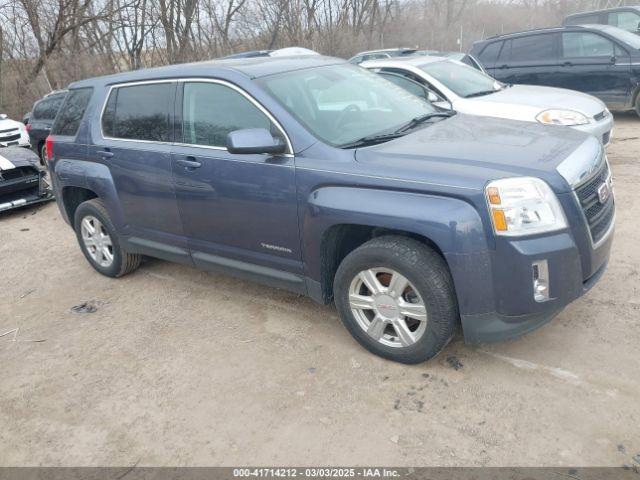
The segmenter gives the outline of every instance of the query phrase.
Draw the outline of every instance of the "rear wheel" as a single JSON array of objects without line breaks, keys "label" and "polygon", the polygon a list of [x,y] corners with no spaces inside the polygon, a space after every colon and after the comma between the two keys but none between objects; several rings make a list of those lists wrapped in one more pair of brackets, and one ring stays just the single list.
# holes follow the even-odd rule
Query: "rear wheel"
[{"label": "rear wheel", "polygon": [[78,242],[85,256],[94,269],[106,276],[113,277],[119,277],[127,274],[138,268],[142,260],[142,256],[137,254],[131,254],[122,249],[114,227],[106,210],[101,200],[93,199],[79,205],[75,213],[74,225]]},{"label": "rear wheel", "polygon": [[47,166],[47,157],[46,146],[44,143],[40,148],[40,161],[41,165],[46,166]]},{"label": "rear wheel", "polygon": [[359,343],[375,354],[398,362],[412,364],[424,361],[436,356],[452,338],[458,318],[458,308],[452,281],[447,265],[437,253],[425,245],[413,239],[395,236],[388,236],[371,240],[349,254],[339,266],[334,282],[335,302],[345,326]]}]

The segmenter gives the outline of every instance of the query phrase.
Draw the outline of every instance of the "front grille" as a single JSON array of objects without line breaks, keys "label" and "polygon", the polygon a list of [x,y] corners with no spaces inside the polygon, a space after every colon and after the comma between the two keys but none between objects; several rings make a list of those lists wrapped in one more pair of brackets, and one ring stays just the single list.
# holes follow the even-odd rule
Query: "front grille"
[{"label": "front grille", "polygon": [[575,189],[575,192],[586,219],[589,230],[594,244],[597,244],[604,236],[608,230],[614,217],[615,209],[613,194],[612,191],[607,199],[603,204],[599,200],[598,189],[609,179],[610,171],[606,160],[598,171],[591,178]]},{"label": "front grille", "polygon": [[599,121],[603,119],[607,116],[607,111],[605,110],[602,111],[597,114],[593,116],[594,120]]},{"label": "front grille", "polygon": [[0,171],[0,182],[14,180],[22,178],[28,178],[33,177],[38,175],[38,171],[31,167],[20,167],[11,169]]},{"label": "front grille", "polygon": [[15,131],[19,130],[15,128],[12,128],[8,129],[0,130],[0,134],[2,133],[13,132],[11,131]]},{"label": "front grille", "polygon": [[4,137],[0,137],[0,142],[8,142],[18,140],[20,139],[20,133],[17,133],[17,134]]},{"label": "front grille", "polygon": [[610,131],[603,134],[602,141],[603,145],[605,145],[605,146],[609,143],[611,134],[611,131]]}]

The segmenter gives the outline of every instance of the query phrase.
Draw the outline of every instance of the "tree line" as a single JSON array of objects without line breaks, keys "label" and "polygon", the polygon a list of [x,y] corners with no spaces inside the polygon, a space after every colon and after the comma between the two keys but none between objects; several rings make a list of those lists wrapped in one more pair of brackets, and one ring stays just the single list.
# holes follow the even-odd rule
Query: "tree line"
[{"label": "tree line", "polygon": [[213,59],[239,51],[301,46],[329,55],[348,57],[361,50],[401,46],[466,51],[474,41],[499,33],[559,24],[564,16],[573,12],[626,4],[626,0],[0,0],[0,112],[19,118],[30,109],[34,101],[52,90],[63,88],[72,81],[88,77],[160,65]]}]

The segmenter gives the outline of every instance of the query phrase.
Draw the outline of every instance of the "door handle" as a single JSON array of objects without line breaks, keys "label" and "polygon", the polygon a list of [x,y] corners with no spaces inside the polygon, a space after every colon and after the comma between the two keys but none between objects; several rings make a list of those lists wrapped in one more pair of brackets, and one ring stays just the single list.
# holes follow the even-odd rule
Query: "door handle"
[{"label": "door handle", "polygon": [[503,64],[498,67],[500,69],[504,69],[508,68],[508,65],[507,64]]},{"label": "door handle", "polygon": [[100,150],[102,151],[98,151],[98,155],[104,159],[110,158],[114,156],[114,153],[108,150]]},{"label": "door handle", "polygon": [[188,170],[194,170],[201,167],[202,163],[196,160],[195,157],[189,156],[185,158],[187,159],[179,159],[175,162],[181,166]]},{"label": "door handle", "polygon": [[563,64],[563,66],[571,66],[573,65],[572,62],[568,61],[565,61]]}]

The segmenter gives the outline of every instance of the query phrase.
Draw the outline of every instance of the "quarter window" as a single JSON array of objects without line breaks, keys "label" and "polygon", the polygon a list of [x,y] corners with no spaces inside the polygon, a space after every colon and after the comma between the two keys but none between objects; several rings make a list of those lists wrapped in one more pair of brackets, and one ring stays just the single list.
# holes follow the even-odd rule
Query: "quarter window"
[{"label": "quarter window", "polygon": [[93,90],[92,88],[83,88],[75,90],[71,90],[67,96],[64,104],[56,120],[52,129],[52,133],[56,135],[76,135],[79,126],[87,106],[91,98]]},{"label": "quarter window", "polygon": [[264,128],[270,130],[273,135],[280,135],[276,128],[265,114],[241,93],[225,85],[215,83],[193,82],[184,84],[183,103],[183,143],[219,147],[226,147],[226,140],[229,133],[236,130],[255,128]]},{"label": "quarter window", "polygon": [[536,35],[516,38],[512,39],[511,50],[511,61],[541,61],[553,59],[555,57],[554,50],[554,41],[555,35],[543,34],[541,35]]},{"label": "quarter window", "polygon": [[103,132],[106,136],[115,138],[165,142],[171,140],[170,127],[170,121],[175,87],[175,83],[158,83],[154,84],[135,85],[113,88],[104,111],[102,119],[102,126]]},{"label": "quarter window", "polygon": [[607,39],[599,35],[588,32],[569,32],[562,35],[563,53],[563,58],[582,57],[594,57],[605,56],[609,57],[613,56],[615,51],[613,43]]}]

